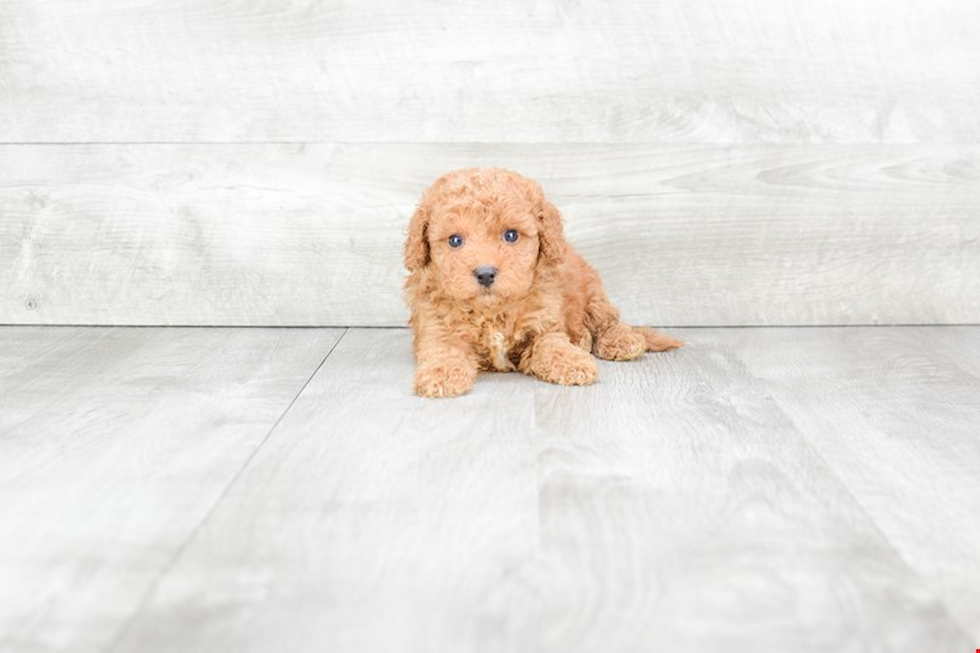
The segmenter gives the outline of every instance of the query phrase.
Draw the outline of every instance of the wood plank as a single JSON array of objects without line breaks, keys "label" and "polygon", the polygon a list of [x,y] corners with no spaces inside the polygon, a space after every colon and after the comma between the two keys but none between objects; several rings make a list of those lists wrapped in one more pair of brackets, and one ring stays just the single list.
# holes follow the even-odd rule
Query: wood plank
[{"label": "wood plank", "polygon": [[412,364],[406,331],[350,331],[121,637],[113,651],[433,651],[787,651],[805,644],[809,651],[879,651],[968,650],[969,641],[935,595],[895,551],[745,367],[726,347],[694,341],[690,349],[629,364],[603,364],[600,384],[589,388],[555,388],[515,374],[481,375],[473,394],[449,401],[424,401],[409,395]]},{"label": "wood plank", "polygon": [[423,188],[443,171],[467,165],[505,165],[537,178],[565,214],[569,238],[603,274],[608,293],[632,322],[664,325],[980,323],[980,171],[980,146],[883,146],[508,145],[156,145],[0,146],[0,324],[404,325],[402,246],[406,225]]},{"label": "wood plank", "polygon": [[[936,328],[893,328],[744,331],[734,346],[753,374],[765,379],[767,389],[828,465],[840,476],[895,549],[927,582],[976,642],[980,640],[980,560],[976,543],[980,540],[980,380],[980,327]],[[729,332],[711,332],[711,340],[731,340]]]},{"label": "wood plank", "polygon": [[536,142],[540,141],[752,143],[843,143],[978,142],[980,91],[980,10],[973,0],[910,0],[897,12],[888,0],[788,3],[777,0],[680,0],[525,4],[522,0],[447,6],[443,1],[220,2],[97,0],[7,0],[0,14],[0,142],[368,141]]},{"label": "wood plank", "polygon": [[4,327],[0,331],[0,536],[0,650],[11,653],[64,651],[73,653],[102,652],[258,446],[342,333],[338,330],[21,328]]},{"label": "wood plank", "polygon": [[510,626],[521,619],[495,588],[532,554],[536,542],[537,494],[533,444],[535,380],[520,375],[482,374],[472,393],[451,401],[423,400],[411,394],[413,359],[407,330],[350,330],[267,442],[114,647],[113,652],[136,651],[419,651],[526,650],[526,640]]},{"label": "wood plank", "polygon": [[[537,387],[542,570],[534,577],[542,583],[544,613],[538,617],[546,651],[789,651],[803,647],[810,651],[955,651],[971,645],[938,598],[895,551],[833,472],[774,403],[727,341],[744,330],[692,331],[679,332],[691,343],[684,350],[627,364],[603,364],[601,384],[588,393],[542,385]],[[769,330],[748,330],[765,343]],[[941,557],[945,546],[937,544],[932,553]]]}]

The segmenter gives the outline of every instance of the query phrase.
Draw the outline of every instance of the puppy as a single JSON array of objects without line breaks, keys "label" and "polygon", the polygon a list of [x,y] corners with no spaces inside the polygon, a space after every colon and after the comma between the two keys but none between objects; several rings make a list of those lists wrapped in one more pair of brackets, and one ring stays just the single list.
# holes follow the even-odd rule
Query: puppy
[{"label": "puppy", "polygon": [[594,355],[607,360],[632,360],[646,351],[663,351],[683,346],[679,341],[649,329],[626,326],[605,295],[598,274],[564,240],[561,214],[544,196],[539,184],[514,172],[497,168],[473,168],[447,173],[426,190],[410,222],[405,250],[405,264],[410,273],[405,283],[406,300],[410,308],[417,367],[413,390],[424,397],[450,397],[465,393],[473,386],[479,370],[519,371],[553,383],[569,385],[591,384],[598,377]]}]

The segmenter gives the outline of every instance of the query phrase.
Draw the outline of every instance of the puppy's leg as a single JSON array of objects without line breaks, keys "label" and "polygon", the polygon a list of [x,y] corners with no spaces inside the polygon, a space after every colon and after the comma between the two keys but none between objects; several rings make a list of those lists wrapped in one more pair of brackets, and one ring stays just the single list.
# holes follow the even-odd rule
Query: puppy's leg
[{"label": "puppy's leg", "polygon": [[418,360],[413,386],[416,393],[424,397],[452,397],[460,395],[470,390],[476,380],[478,369],[476,362],[461,349],[448,345],[441,346],[437,343],[429,343],[424,347],[420,348],[417,356]]},{"label": "puppy's leg", "polygon": [[520,371],[549,382],[564,385],[585,385],[595,381],[598,371],[595,359],[587,352],[570,342],[567,334],[559,332],[551,332],[538,337],[522,355],[519,365]]},{"label": "puppy's leg", "polygon": [[601,359],[619,361],[635,359],[647,349],[643,337],[636,333],[627,325],[621,322],[618,311],[612,306],[601,287],[597,275],[592,289],[593,294],[585,308],[586,316],[586,325],[593,335],[592,352]]},{"label": "puppy's leg", "polygon": [[617,322],[608,326],[596,336],[593,352],[602,359],[620,361],[634,359],[646,351],[653,352],[661,352],[682,347],[684,343],[669,336],[659,333],[652,328],[642,327],[631,327],[621,322]]},{"label": "puppy's leg", "polygon": [[592,298],[587,307],[587,322],[594,334],[593,353],[602,359],[618,361],[631,360],[636,358],[646,351],[658,352],[681,347],[683,343],[668,336],[658,333],[652,329],[643,327],[631,327],[620,321],[619,314],[601,291]]},{"label": "puppy's leg", "polygon": [[634,359],[641,355],[647,348],[643,337],[635,333],[627,324],[617,321],[603,327],[595,336],[593,350],[596,356],[606,360],[621,361]]}]

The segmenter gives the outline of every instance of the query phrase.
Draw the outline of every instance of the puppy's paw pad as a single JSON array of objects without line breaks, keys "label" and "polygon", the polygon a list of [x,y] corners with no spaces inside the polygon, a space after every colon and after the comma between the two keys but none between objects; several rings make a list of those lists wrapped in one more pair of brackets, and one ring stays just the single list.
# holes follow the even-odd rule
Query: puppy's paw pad
[{"label": "puppy's paw pad", "polygon": [[471,389],[475,380],[475,372],[462,367],[439,367],[420,369],[415,373],[414,390],[420,396],[432,398],[459,396]]},{"label": "puppy's paw pad", "polygon": [[621,361],[634,359],[640,356],[647,348],[647,343],[642,335],[635,333],[626,324],[619,323],[613,325],[596,338],[594,346],[595,354],[601,358],[607,360]]}]

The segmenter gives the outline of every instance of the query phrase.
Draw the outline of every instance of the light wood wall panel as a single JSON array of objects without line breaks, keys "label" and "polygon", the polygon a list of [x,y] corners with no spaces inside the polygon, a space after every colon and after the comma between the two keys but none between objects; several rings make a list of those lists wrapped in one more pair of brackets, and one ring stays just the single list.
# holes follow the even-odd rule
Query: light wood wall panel
[{"label": "light wood wall panel", "polygon": [[0,11],[0,323],[402,325],[400,245],[405,223],[422,188],[449,168],[479,164],[505,164],[539,178],[566,213],[572,239],[606,276],[610,292],[632,320],[672,325],[977,322],[980,104],[980,5],[972,0],[833,0],[806,4],[769,0],[709,0],[453,3],[436,0],[238,0],[230,2],[177,0],[6,0]]},{"label": "light wood wall panel", "polygon": [[254,144],[0,145],[0,323],[319,325],[404,325],[401,248],[408,219],[423,188],[445,169],[472,164],[504,164],[537,178],[565,215],[568,237],[602,273],[610,296],[633,322],[666,325],[980,323],[980,146],[648,145]]},{"label": "light wood wall panel", "polygon": [[973,0],[827,0],[807,3],[778,0],[704,0],[458,3],[441,0],[237,0],[229,2],[189,0],[5,0],[0,6],[0,142],[253,142],[257,141],[460,142],[559,142],[838,143],[977,142],[980,135],[980,4]]}]

